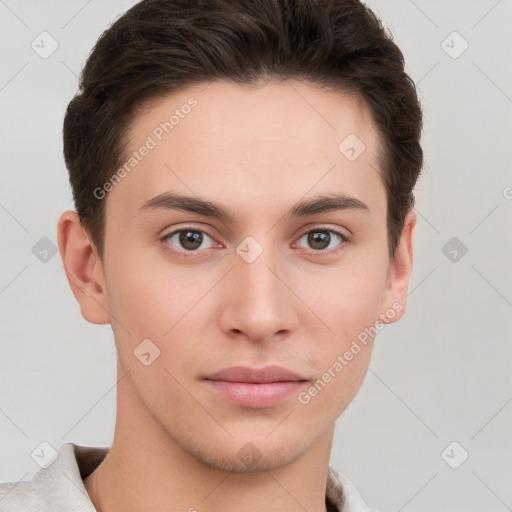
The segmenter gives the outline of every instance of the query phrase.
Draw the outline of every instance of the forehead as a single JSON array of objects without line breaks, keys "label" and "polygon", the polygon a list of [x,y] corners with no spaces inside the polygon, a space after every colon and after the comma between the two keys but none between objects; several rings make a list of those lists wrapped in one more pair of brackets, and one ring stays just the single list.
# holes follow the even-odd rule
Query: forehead
[{"label": "forehead", "polygon": [[140,206],[149,199],[167,190],[180,190],[188,194],[225,199],[242,207],[252,200],[256,201],[263,195],[280,201],[305,196],[309,192],[339,191],[356,197],[378,195],[382,201],[384,190],[379,168],[380,140],[371,114],[363,102],[356,97],[332,92],[297,81],[275,81],[258,86],[242,86],[226,82],[199,84],[145,103],[129,128],[125,167],[127,171],[121,183],[113,188],[109,195],[130,197],[132,201],[122,201],[126,208]]}]

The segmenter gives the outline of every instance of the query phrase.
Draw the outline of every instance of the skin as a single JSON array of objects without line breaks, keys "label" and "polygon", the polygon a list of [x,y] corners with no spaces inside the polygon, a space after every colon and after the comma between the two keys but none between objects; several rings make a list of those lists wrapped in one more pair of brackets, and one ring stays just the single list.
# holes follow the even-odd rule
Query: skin
[{"label": "skin", "polygon": [[[74,211],[63,212],[58,223],[59,248],[70,285],[87,322],[112,325],[118,356],[117,419],[113,443],[105,461],[84,482],[93,503],[104,512],[131,510],[182,511],[193,507],[199,511],[324,511],[326,477],[336,420],[358,392],[368,369],[373,339],[307,404],[300,404],[295,393],[273,407],[256,409],[234,405],[213,392],[201,377],[236,364],[260,368],[275,363],[307,378],[304,390],[323,375],[366,327],[398,320],[404,314],[412,261],[415,214],[409,211],[395,257],[389,259],[386,224],[386,195],[377,157],[380,141],[369,110],[355,98],[330,92],[298,81],[273,81],[256,88],[220,82],[198,85],[147,103],[130,128],[128,150],[137,150],[158,125],[193,95],[199,104],[102,200],[106,201],[105,255],[101,261]],[[146,201],[168,190],[220,203],[235,216],[231,222],[179,210],[140,210]],[[363,201],[367,209],[348,209],[324,212],[293,219],[284,216],[297,201],[335,192]],[[161,239],[175,230],[192,228],[204,232],[201,248],[187,252],[177,236]],[[364,142],[366,149],[355,161],[349,161],[337,147],[352,132]],[[146,367],[133,353],[144,339],[151,339],[161,355]],[[264,250],[253,262],[248,264],[235,250],[250,235]],[[339,230],[347,239],[332,238],[322,249],[310,243],[308,232]],[[248,442],[255,455],[252,463],[242,460],[238,453]],[[403,307],[389,319],[394,303]]]}]

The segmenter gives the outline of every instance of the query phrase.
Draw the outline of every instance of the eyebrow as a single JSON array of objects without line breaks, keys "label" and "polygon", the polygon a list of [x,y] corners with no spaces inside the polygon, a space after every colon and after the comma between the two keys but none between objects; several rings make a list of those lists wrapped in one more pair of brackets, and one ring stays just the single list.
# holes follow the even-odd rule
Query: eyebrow
[{"label": "eyebrow", "polygon": [[[223,205],[196,197],[183,195],[171,192],[165,192],[145,202],[140,208],[142,210],[178,210],[193,213],[204,216],[217,218],[222,221],[232,223],[234,219],[234,213],[225,208]],[[356,210],[369,211],[368,206],[358,199],[344,194],[330,194],[328,195],[321,195],[316,197],[301,201],[294,205],[284,217],[288,219],[305,217],[306,216],[329,211],[345,210],[349,209]]]}]

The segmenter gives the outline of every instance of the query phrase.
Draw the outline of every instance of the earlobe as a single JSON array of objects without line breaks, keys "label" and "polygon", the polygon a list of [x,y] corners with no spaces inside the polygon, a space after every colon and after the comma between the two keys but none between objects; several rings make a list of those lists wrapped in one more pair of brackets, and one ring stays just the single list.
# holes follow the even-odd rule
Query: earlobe
[{"label": "earlobe", "polygon": [[95,324],[109,324],[111,320],[108,312],[105,281],[102,262],[81,223],[76,211],[68,210],[61,214],[58,223],[57,230],[59,251],[70,287],[80,306],[82,316],[88,321]]},{"label": "earlobe", "polygon": [[383,305],[383,309],[379,317],[381,323],[392,323],[400,319],[405,312],[407,296],[413,261],[413,236],[417,218],[414,210],[410,210],[406,216],[399,243],[389,269],[387,283]]}]

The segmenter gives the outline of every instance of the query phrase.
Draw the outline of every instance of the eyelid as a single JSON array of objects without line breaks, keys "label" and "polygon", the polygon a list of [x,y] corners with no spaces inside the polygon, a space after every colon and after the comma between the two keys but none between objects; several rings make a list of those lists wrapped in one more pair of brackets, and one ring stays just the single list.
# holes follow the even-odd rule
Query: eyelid
[{"label": "eyelid", "polygon": [[[325,250],[320,250],[308,249],[300,246],[299,249],[304,250],[317,255],[328,254],[332,254],[342,250],[346,244],[350,242],[352,236],[345,233],[349,230],[343,230],[338,227],[330,227],[326,225],[311,225],[304,229],[296,239],[296,241],[300,240],[304,235],[317,231],[325,231],[333,233],[341,238],[341,241],[336,248]],[[180,227],[175,227],[170,231],[160,236],[160,240],[165,243],[170,252],[182,254],[186,256],[192,257],[208,250],[209,249],[203,249],[195,251],[187,251],[174,248],[166,241],[175,234],[184,231],[198,231],[210,237],[217,246],[223,246],[223,244],[217,241],[216,237],[209,233],[207,229],[188,224]]]},{"label": "eyelid", "polygon": [[326,231],[333,232],[337,234],[342,237],[345,241],[349,241],[351,238],[351,233],[345,228],[343,229],[338,226],[334,227],[328,225],[316,224],[308,226],[305,230],[301,231],[299,238],[308,233],[316,231]]},{"label": "eyelid", "polygon": [[209,249],[204,249],[193,251],[187,251],[183,249],[180,249],[170,244],[168,240],[171,236],[184,231],[196,231],[206,235],[211,238],[214,243],[212,247],[224,245],[217,241],[216,237],[209,233],[207,229],[188,224],[180,227],[175,227],[171,231],[167,232],[160,236],[159,235],[159,239],[164,245],[167,250],[174,254],[178,254],[182,255],[186,257],[193,257],[202,254]]},{"label": "eyelid", "polygon": [[182,226],[173,226],[173,229],[167,232],[163,229],[163,234],[157,236],[161,239],[166,239],[175,234],[184,231],[188,230],[193,231],[197,231],[208,235],[212,239],[216,240],[216,237],[212,235],[206,227],[202,226],[195,226],[192,224],[185,224]]},{"label": "eyelid", "polygon": [[318,225],[314,226],[310,226],[305,230],[297,237],[297,241],[301,239],[303,236],[312,232],[320,232],[325,231],[333,233],[341,238],[341,242],[334,248],[329,249],[325,250],[317,250],[300,247],[298,248],[300,249],[316,255],[330,255],[335,254],[343,250],[346,244],[350,242],[352,236],[345,234],[344,231],[337,227],[335,228],[323,225]]}]

